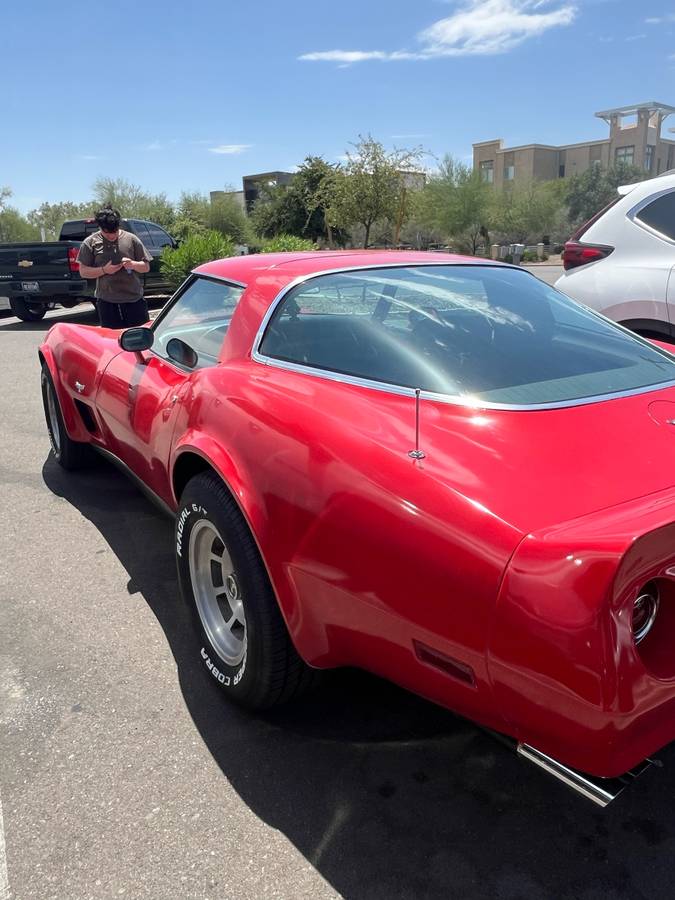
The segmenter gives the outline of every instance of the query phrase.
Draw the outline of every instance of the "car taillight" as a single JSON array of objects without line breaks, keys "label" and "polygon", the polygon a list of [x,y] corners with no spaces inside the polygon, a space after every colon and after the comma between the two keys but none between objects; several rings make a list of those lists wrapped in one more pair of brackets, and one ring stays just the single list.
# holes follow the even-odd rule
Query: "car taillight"
[{"label": "car taillight", "polygon": [[634,641],[637,645],[647,636],[655,620],[658,611],[660,598],[658,588],[655,582],[649,582],[640,591],[638,596],[634,602],[632,616],[632,628]]},{"label": "car taillight", "polygon": [[587,244],[576,241],[568,241],[564,246],[562,257],[564,269],[567,270],[588,264],[607,257],[613,252],[614,247],[606,245],[597,245]]},{"label": "car taillight", "polygon": [[67,252],[69,268],[71,272],[75,273],[79,272],[80,266],[79,262],[77,260],[78,252],[78,248],[74,247],[70,247]]}]

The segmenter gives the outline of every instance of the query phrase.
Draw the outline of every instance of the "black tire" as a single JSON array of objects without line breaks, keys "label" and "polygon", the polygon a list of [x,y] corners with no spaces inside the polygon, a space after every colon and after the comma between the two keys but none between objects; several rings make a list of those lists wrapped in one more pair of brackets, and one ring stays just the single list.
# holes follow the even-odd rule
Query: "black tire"
[{"label": "black tire", "polygon": [[[283,704],[297,697],[317,681],[318,673],[303,662],[292,644],[256,544],[239,509],[221,480],[213,472],[204,472],[190,480],[182,495],[176,518],[176,554],[178,575],[182,596],[190,606],[197,635],[200,661],[235,703],[251,709],[264,709]],[[221,546],[231,565],[210,561],[208,569],[198,561],[221,553]],[[243,621],[235,620],[233,628],[224,630],[216,623],[219,611],[223,625],[227,618],[235,619],[235,604]],[[209,614],[217,627],[209,632]],[[229,641],[229,654],[222,647]]]},{"label": "black tire", "polygon": [[85,466],[91,459],[91,450],[87,443],[73,441],[68,435],[64,423],[60,406],[51,375],[47,366],[42,364],[41,384],[44,412],[53,455],[58,463],[66,470],[74,470]]},{"label": "black tire", "polygon": [[27,301],[20,297],[10,298],[10,306],[15,316],[23,321],[30,322],[37,322],[44,318],[48,307],[44,303],[32,301]]}]

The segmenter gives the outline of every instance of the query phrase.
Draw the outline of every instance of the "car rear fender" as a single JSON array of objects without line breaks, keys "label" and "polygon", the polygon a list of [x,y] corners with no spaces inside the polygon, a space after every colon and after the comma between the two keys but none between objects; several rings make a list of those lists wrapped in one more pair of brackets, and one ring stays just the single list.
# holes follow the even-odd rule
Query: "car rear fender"
[{"label": "car rear fender", "polygon": [[[626,771],[659,746],[652,734],[659,730],[649,718],[658,701],[675,701],[675,669],[671,651],[675,622],[675,488],[670,488],[524,537],[512,558],[501,585],[489,639],[488,666],[495,703],[502,709],[515,737],[578,769],[607,777]],[[632,604],[646,583],[657,580],[662,604],[651,636],[637,650],[632,635]],[[625,736],[630,730],[635,736],[636,759],[629,756]]]}]

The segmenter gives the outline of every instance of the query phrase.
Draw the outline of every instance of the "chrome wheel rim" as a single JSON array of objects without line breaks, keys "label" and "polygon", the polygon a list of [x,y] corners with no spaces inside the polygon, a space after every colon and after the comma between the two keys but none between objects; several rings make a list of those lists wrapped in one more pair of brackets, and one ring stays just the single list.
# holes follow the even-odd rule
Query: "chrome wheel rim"
[{"label": "chrome wheel rim", "polygon": [[245,614],[239,583],[228,548],[214,525],[202,518],[193,526],[190,536],[188,556],[192,588],[200,620],[212,647],[227,664],[233,667],[239,664],[245,656],[247,635]]},{"label": "chrome wheel rim", "polygon": [[49,424],[50,433],[56,454],[60,453],[61,445],[59,424],[54,391],[52,386],[48,381],[47,386],[47,404]]}]

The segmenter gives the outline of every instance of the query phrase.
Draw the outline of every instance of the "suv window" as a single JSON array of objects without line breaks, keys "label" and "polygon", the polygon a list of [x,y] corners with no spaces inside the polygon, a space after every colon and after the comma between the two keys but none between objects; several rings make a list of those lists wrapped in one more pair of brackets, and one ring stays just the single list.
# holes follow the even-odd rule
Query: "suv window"
[{"label": "suv window", "polygon": [[636,215],[636,219],[652,228],[672,240],[675,240],[675,192],[670,192],[655,199],[647,205]]},{"label": "suv window", "polygon": [[574,401],[675,381],[675,362],[665,353],[580,306],[525,272],[500,266],[420,265],[407,267],[360,270],[317,276],[288,291],[271,318],[260,345],[261,355],[310,368],[482,402],[523,406]]},{"label": "suv window", "polygon": [[145,224],[148,230],[151,240],[156,248],[161,248],[168,245],[173,245],[173,239],[168,234],[168,233],[158,226],[150,222],[146,222]]},{"label": "suv window", "polygon": [[223,282],[197,277],[178,297],[174,303],[157,319],[153,329],[155,334],[153,351],[167,360],[166,346],[172,338],[179,338],[198,353],[198,368],[216,364],[228,327],[244,288]]}]

